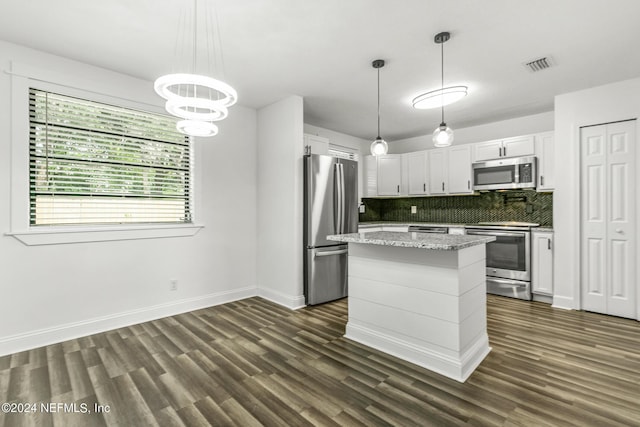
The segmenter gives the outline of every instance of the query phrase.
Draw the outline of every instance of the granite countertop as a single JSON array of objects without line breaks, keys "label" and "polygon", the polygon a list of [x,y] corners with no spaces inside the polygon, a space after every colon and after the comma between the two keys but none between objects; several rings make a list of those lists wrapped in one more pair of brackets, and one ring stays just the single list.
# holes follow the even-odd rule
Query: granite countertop
[{"label": "granite countertop", "polygon": [[482,236],[439,234],[407,232],[389,232],[381,231],[379,232],[357,233],[327,236],[328,240],[350,243],[372,244],[373,245],[406,247],[436,250],[454,251],[490,242],[496,239],[494,236]]}]

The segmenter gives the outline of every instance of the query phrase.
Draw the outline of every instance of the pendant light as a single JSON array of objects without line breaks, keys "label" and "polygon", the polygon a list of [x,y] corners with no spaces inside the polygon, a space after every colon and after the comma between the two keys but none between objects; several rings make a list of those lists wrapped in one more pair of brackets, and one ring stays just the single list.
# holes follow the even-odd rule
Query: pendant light
[{"label": "pendant light", "polygon": [[450,32],[442,32],[435,35],[434,42],[441,45],[441,90],[440,94],[441,98],[441,124],[434,130],[432,139],[436,147],[446,147],[451,145],[454,139],[453,130],[449,127],[447,125],[444,120],[444,98],[445,94],[444,89],[444,43],[450,39]]},{"label": "pendant light", "polygon": [[380,137],[380,70],[385,64],[385,60],[377,59],[372,62],[372,67],[378,70],[377,85],[377,92],[378,96],[377,101],[378,106],[377,115],[377,128],[378,130],[376,139],[371,144],[370,148],[372,155],[377,156],[382,155],[386,155],[388,151],[388,145],[386,141]]},{"label": "pendant light", "polygon": [[[218,133],[218,128],[213,122],[221,120],[227,117],[229,107],[237,102],[237,92],[227,83],[209,76],[198,74],[198,22],[200,15],[204,21],[204,32],[207,38],[206,43],[207,50],[205,71],[209,74],[213,74],[213,62],[219,61],[221,66],[223,57],[217,58],[216,52],[215,35],[220,42],[217,19],[211,17],[213,11],[198,12],[198,0],[194,0],[194,4],[192,21],[193,35],[190,40],[188,20],[185,11],[178,33],[176,41],[176,53],[182,50],[180,59],[177,54],[175,60],[185,59],[184,63],[176,65],[182,71],[161,76],[154,82],[154,88],[157,94],[166,99],[165,109],[171,114],[181,119],[176,126],[180,132],[188,135],[202,137],[213,136]],[[208,28],[210,24],[216,27],[212,29]],[[178,45],[182,39],[182,49]]]}]

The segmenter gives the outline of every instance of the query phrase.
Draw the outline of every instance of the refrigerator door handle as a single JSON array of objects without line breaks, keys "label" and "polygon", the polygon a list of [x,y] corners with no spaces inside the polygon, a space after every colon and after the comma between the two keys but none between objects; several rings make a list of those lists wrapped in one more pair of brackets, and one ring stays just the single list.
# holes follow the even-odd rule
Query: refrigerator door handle
[{"label": "refrigerator door handle", "polygon": [[341,217],[341,206],[342,198],[341,194],[340,175],[340,166],[338,162],[334,166],[334,209],[333,213],[334,221],[334,234],[340,234],[341,226],[340,227]]},{"label": "refrigerator door handle", "polygon": [[316,252],[314,255],[315,258],[322,257],[332,256],[346,254],[348,253],[348,249],[340,249],[342,250],[326,251],[320,252]]},{"label": "refrigerator door handle", "polygon": [[340,205],[340,233],[343,234],[345,233],[346,211],[345,213],[346,194],[344,174],[344,165],[341,163],[339,163],[340,179],[340,198],[341,196]]}]

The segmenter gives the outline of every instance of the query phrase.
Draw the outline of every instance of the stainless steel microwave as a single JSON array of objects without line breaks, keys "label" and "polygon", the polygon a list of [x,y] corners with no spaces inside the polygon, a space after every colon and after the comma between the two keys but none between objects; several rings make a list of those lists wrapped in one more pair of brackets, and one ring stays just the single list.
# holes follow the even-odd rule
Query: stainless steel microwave
[{"label": "stainless steel microwave", "polygon": [[536,169],[536,157],[533,156],[529,157],[523,157],[500,159],[474,163],[473,166],[474,190],[491,190],[512,189],[535,188],[537,172]]}]

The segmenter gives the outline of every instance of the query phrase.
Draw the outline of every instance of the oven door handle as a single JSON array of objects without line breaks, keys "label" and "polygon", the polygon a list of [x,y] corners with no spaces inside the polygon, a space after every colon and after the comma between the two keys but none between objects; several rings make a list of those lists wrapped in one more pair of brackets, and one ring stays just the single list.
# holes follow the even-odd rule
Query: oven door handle
[{"label": "oven door handle", "polygon": [[469,230],[468,228],[467,233],[469,235],[484,235],[506,237],[521,237],[526,235],[526,232],[513,232],[503,231],[505,232],[499,231],[487,231]]},{"label": "oven door handle", "polygon": [[491,278],[487,278],[487,281],[489,281],[500,286],[500,287],[515,288],[525,288],[530,284],[527,282],[520,281],[505,279],[500,279],[492,277]]}]

